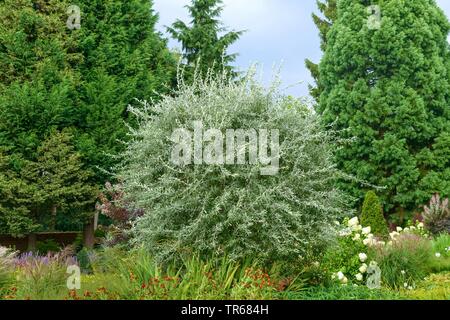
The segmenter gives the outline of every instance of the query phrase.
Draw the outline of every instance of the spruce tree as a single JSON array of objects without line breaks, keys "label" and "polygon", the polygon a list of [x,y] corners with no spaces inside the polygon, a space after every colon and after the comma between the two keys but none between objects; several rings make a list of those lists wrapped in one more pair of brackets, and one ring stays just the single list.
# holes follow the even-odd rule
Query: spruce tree
[{"label": "spruce tree", "polygon": [[192,19],[189,25],[178,19],[172,26],[167,28],[168,32],[177,40],[182,43],[183,55],[189,67],[198,66],[200,72],[205,75],[209,69],[220,72],[224,69],[234,74],[231,64],[236,58],[237,54],[228,54],[227,49],[240,38],[244,31],[230,31],[229,33],[219,20],[219,18],[223,10],[222,0],[192,0],[191,4],[186,6]]},{"label": "spruce tree", "polygon": [[[337,152],[337,161],[341,168],[359,178],[376,185],[385,187],[380,193],[385,210],[389,213],[415,209],[427,201],[432,193],[439,192],[444,196],[450,194],[450,79],[449,48],[447,37],[450,27],[448,19],[434,1],[424,0],[406,1],[396,0],[380,1],[381,15],[381,28],[373,28],[368,24],[369,14],[367,4],[351,0],[340,0],[337,9],[337,18],[327,36],[326,52],[319,66],[320,85],[323,89],[317,109],[326,124],[334,123],[336,129],[345,129],[340,133],[345,138],[354,137],[354,141]],[[356,196],[363,197],[363,189],[356,183],[342,185]]]}]

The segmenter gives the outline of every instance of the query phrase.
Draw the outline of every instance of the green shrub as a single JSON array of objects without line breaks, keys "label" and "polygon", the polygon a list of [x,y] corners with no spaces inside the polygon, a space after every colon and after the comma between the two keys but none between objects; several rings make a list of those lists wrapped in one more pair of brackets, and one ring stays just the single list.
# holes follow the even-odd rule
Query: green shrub
[{"label": "green shrub", "polygon": [[428,276],[424,280],[420,282],[417,288],[413,290],[404,290],[403,294],[410,299],[421,300],[450,300],[450,273],[446,272],[448,273],[435,274]]},{"label": "green shrub", "polygon": [[338,272],[342,272],[351,282],[357,282],[354,278],[356,274],[360,273],[359,269],[362,264],[358,254],[367,252],[367,247],[360,241],[356,241],[352,240],[352,237],[339,237],[338,241],[327,250],[323,260],[324,267],[330,272],[330,276]]},{"label": "green shrub", "polygon": [[432,242],[433,250],[433,259],[431,264],[431,268],[432,272],[438,273],[445,272],[450,272],[450,234],[442,234],[434,238]]},{"label": "green shrub", "polygon": [[91,255],[93,255],[93,251],[88,249],[84,247],[84,248],[77,253],[77,260],[81,270],[84,273],[90,273],[93,271],[91,263]]},{"label": "green shrub", "polygon": [[[282,96],[274,85],[268,90],[259,85],[251,74],[241,81],[234,82],[225,78],[210,78],[203,81],[197,80],[191,85],[181,85],[176,95],[165,97],[162,102],[153,106],[145,104],[143,109],[129,109],[139,118],[140,127],[132,132],[133,138],[128,144],[118,178],[122,181],[127,200],[146,212],[133,225],[134,244],[142,244],[159,260],[172,259],[198,252],[203,256],[228,254],[232,260],[253,257],[267,261],[296,261],[307,258],[313,252],[321,251],[333,234],[333,222],[342,216],[348,201],[342,192],[334,187],[334,182],[342,176],[332,163],[332,155],[336,147],[333,133],[323,131],[317,115],[313,114],[297,100]],[[170,161],[173,144],[171,137],[175,129],[183,128],[192,133],[194,121],[201,121],[205,130],[211,128],[219,129],[223,133],[228,129],[278,129],[280,144],[280,166],[278,174],[271,176],[261,176],[262,164],[248,165],[194,165],[178,166]]]},{"label": "green shrub", "polygon": [[371,230],[374,235],[382,237],[386,237],[389,233],[388,225],[384,217],[381,203],[377,195],[372,191],[366,192],[365,198],[363,204],[361,218],[361,225],[365,227],[371,226]]},{"label": "green shrub", "polygon": [[376,260],[381,270],[382,280],[383,284],[387,285],[393,288],[414,287],[416,282],[424,278],[430,270],[430,266],[432,262],[432,254],[431,241],[422,237],[412,234],[400,234],[393,243],[385,246],[378,246],[373,248],[374,260]]},{"label": "green shrub", "polygon": [[432,245],[433,243],[433,250],[435,254],[438,254],[445,258],[450,258],[450,234],[442,234],[433,239]]}]

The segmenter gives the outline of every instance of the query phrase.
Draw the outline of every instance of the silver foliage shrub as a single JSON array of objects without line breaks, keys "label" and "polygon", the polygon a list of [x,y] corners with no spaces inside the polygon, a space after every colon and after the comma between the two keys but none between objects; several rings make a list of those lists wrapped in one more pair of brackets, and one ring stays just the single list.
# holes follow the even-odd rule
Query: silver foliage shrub
[{"label": "silver foliage shrub", "polygon": [[[334,181],[341,175],[332,162],[332,152],[336,147],[333,135],[321,129],[318,116],[309,111],[300,101],[280,94],[277,83],[266,89],[258,83],[250,71],[243,81],[235,82],[227,80],[226,76],[197,80],[191,85],[181,84],[175,96],[167,96],[159,103],[152,106],[143,102],[143,107],[129,109],[139,120],[138,129],[131,130],[132,140],[128,143],[118,175],[122,182],[128,200],[144,211],[144,215],[135,221],[132,230],[134,244],[144,246],[160,259],[164,260],[176,258],[180,255],[193,253],[227,255],[235,260],[251,256],[267,261],[283,260],[288,261],[308,258],[311,253],[323,248],[333,233],[334,221],[341,217],[346,203],[344,195],[334,187]],[[186,128],[193,131],[193,121],[202,121],[205,128],[229,129],[252,128],[278,129],[280,134],[280,168],[277,176],[261,176],[259,165],[188,165],[184,167],[175,166],[170,159],[173,143],[170,139],[173,131],[178,128]]]}]

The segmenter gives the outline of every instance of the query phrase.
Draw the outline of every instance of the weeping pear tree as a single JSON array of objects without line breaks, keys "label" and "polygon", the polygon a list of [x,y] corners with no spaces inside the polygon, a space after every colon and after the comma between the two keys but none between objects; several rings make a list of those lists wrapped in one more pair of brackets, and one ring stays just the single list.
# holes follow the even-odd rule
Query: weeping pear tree
[{"label": "weeping pear tree", "polygon": [[[231,259],[243,259],[254,256],[267,262],[280,261],[306,261],[322,251],[334,233],[334,222],[347,212],[348,199],[333,183],[342,175],[332,162],[335,139],[333,134],[322,129],[319,118],[295,98],[283,96],[276,85],[267,90],[255,80],[252,72],[241,81],[237,82],[224,76],[212,77],[205,80],[196,79],[191,85],[182,84],[174,97],[167,96],[160,103],[131,109],[139,119],[140,127],[130,133],[133,137],[123,155],[123,163],[118,169],[118,179],[122,180],[127,202],[145,213],[135,221],[132,229],[133,243],[146,248],[160,260],[167,261],[195,253],[206,256],[227,254]],[[183,161],[173,161],[173,153],[179,146],[172,134],[183,131],[188,147],[182,149]],[[279,149],[279,167],[270,175],[266,175],[267,163],[256,160],[259,153],[275,159]],[[228,132],[237,133],[240,128],[250,135],[243,140],[228,139]],[[208,159],[226,151],[226,159],[210,163]],[[203,143],[192,145],[192,140],[199,136]],[[273,130],[278,130],[278,148],[275,143]],[[270,147],[264,151],[263,144],[270,140]],[[239,162],[239,156],[243,151],[244,161]],[[271,130],[269,135],[262,130]]]},{"label": "weeping pear tree", "polygon": [[[319,65],[319,85],[322,90],[317,108],[325,124],[334,124],[335,129],[344,130],[340,133],[345,138],[354,137],[355,141],[337,152],[337,162],[341,169],[363,180],[385,188],[379,191],[386,213],[398,212],[401,220],[405,211],[413,211],[426,202],[434,192],[450,195],[450,72],[448,35],[450,27],[448,19],[434,1],[426,0],[405,1],[399,0],[378,1],[379,15],[365,3],[352,0],[337,1],[337,17],[327,35],[326,51]],[[342,187],[362,200],[365,190],[357,183],[343,183]]]}]

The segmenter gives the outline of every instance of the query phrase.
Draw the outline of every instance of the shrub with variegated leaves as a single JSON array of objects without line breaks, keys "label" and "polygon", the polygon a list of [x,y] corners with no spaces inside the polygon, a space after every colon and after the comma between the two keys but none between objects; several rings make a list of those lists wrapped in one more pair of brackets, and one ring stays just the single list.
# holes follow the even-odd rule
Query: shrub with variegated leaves
[{"label": "shrub with variegated leaves", "polygon": [[[127,201],[145,212],[142,217],[137,218],[132,229],[135,244],[143,245],[159,259],[169,259],[198,252],[205,255],[225,253],[233,259],[240,259],[253,256],[268,261],[278,260],[289,261],[303,259],[315,252],[320,252],[334,234],[333,221],[340,217],[350,203],[341,191],[334,187],[336,180],[342,176],[333,163],[333,152],[337,148],[333,133],[324,131],[317,115],[313,114],[301,101],[282,94],[276,84],[267,89],[259,84],[251,73],[238,83],[220,75],[203,80],[198,79],[191,85],[181,84],[176,95],[166,97],[156,105],[144,104],[141,109],[130,109],[138,117],[139,127],[131,132],[132,137],[123,156],[124,161],[119,174]],[[275,129],[279,131],[280,159],[278,175],[261,176],[261,165],[188,165],[180,167],[171,161],[171,153],[174,143],[170,140],[174,130],[185,129],[192,133],[194,121],[201,121],[205,129],[215,128],[224,133],[228,129]]]}]

